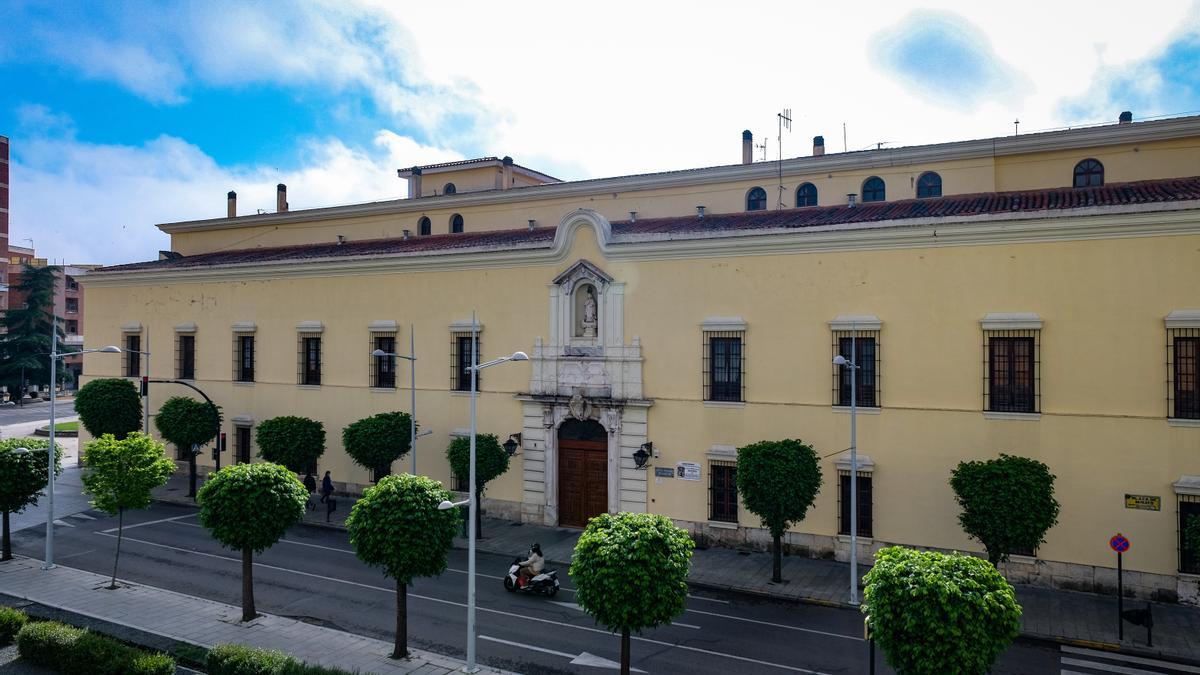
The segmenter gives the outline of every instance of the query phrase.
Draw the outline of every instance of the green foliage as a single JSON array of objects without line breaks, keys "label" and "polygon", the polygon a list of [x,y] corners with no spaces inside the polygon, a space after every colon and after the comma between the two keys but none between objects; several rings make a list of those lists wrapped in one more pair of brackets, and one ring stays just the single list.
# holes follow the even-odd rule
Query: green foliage
[{"label": "green foliage", "polygon": [[283,465],[296,473],[303,473],[316,463],[325,450],[325,430],[321,422],[299,416],[282,416],[266,420],[259,424],[256,430],[256,439],[261,457],[267,461]]},{"label": "green foliage", "polygon": [[[21,269],[19,282],[11,288],[24,298],[24,307],[12,307],[3,312],[0,323],[4,330],[0,332],[0,382],[18,397],[23,393],[22,385],[30,383],[48,384],[50,380],[50,367],[51,335],[52,329],[59,353],[65,351],[62,344],[63,334],[61,327],[51,325],[55,283],[61,268],[54,266],[34,267],[26,263]],[[57,362],[57,382],[63,382],[67,371],[60,358]]]},{"label": "green foliage", "polygon": [[389,473],[391,464],[409,451],[411,447],[412,420],[409,414],[401,412],[391,412],[378,414],[361,419],[345,427],[342,434],[343,444],[348,455],[358,464],[369,469],[376,470],[377,476]]},{"label": "green foliage", "polygon": [[570,573],[576,587],[576,602],[601,624],[614,631],[623,630],[638,631],[667,623],[684,611],[688,588],[687,580],[694,543],[686,531],[674,525],[670,518],[661,515],[624,513],[602,514],[591,519],[575,547]]},{"label": "green foliage", "polygon": [[1193,515],[1186,519],[1183,530],[1184,535],[1183,539],[1187,548],[1193,556],[1200,558],[1200,515]]},{"label": "green foliage", "polygon": [[[36,505],[48,482],[47,469],[47,458],[44,453],[49,447],[49,439],[33,438],[14,438],[0,440],[0,511],[19,512],[29,505]],[[56,442],[56,476],[61,473],[62,448]],[[12,453],[18,447],[23,447],[31,451],[21,454]]]},{"label": "green foliage", "polygon": [[284,652],[263,650],[234,644],[223,644],[209,650],[205,665],[208,675],[353,675],[359,671],[353,672],[338,668],[309,665],[300,662]]},{"label": "green foliage", "polygon": [[[477,490],[482,494],[488,482],[505,473],[509,467],[509,457],[494,434],[476,434],[476,480]],[[452,440],[447,449],[447,455],[452,472],[456,475],[465,478],[470,474],[470,443],[468,437],[457,437]]]},{"label": "green foliage", "polygon": [[87,469],[82,477],[84,492],[92,497],[92,506],[114,515],[122,509],[144,509],[150,505],[153,489],[166,483],[175,468],[174,462],[164,456],[164,446],[148,436],[135,432],[120,441],[109,433],[85,445],[83,461]]},{"label": "green foliage", "polygon": [[167,655],[146,652],[126,645],[106,636],[56,622],[28,623],[17,635],[18,651],[22,659],[66,675],[174,675],[175,661]]},{"label": "green foliage", "polygon": [[822,478],[817,455],[813,447],[797,439],[788,439],[779,441],[760,441],[738,449],[736,478],[738,491],[746,508],[760,517],[764,525],[774,537],[780,537],[793,524],[803,520],[809,507],[813,504],[822,484]]},{"label": "green foliage", "polygon": [[0,607],[0,647],[5,647],[12,643],[17,634],[28,622],[28,618],[25,613],[10,607]]},{"label": "green foliage", "polygon": [[291,471],[281,465],[269,463],[254,463],[228,466],[210,476],[198,493],[197,500],[200,505],[199,520],[223,546],[236,550],[249,549],[259,553],[276,543],[292,525],[303,519],[309,493]]},{"label": "green foliage", "polygon": [[189,450],[194,445],[202,445],[214,439],[219,434],[222,416],[219,406],[184,396],[174,396],[165,401],[154,418],[155,424],[163,438],[182,450]]},{"label": "green foliage", "polygon": [[119,378],[106,378],[89,381],[76,393],[75,408],[81,422],[90,435],[97,438],[106,434],[112,434],[118,439],[123,439],[129,433],[141,430],[143,421],[141,401],[138,389],[131,381]]},{"label": "green foliage", "polygon": [[935,673],[949,675],[983,675],[1017,635],[1020,625],[1021,608],[1017,603],[1014,589],[993,566],[981,559],[965,555],[918,551],[901,547],[889,547],[876,553],[875,565],[865,577],[863,612],[868,615],[871,632],[886,654],[888,663],[901,675]]},{"label": "green foliage", "polygon": [[953,470],[950,484],[962,509],[958,520],[966,533],[983,544],[992,564],[1007,560],[1010,552],[1018,550],[1036,550],[1045,540],[1045,533],[1056,524],[1060,506],[1054,497],[1054,476],[1045,464],[1029,458],[1001,454],[997,460],[962,462]]},{"label": "green foliage", "polygon": [[438,505],[452,496],[440,483],[427,477],[399,474],[384,477],[374,486],[367,489],[362,498],[355,503],[346,521],[351,543],[358,558],[369,565],[382,567],[386,576],[407,585],[414,577],[439,575],[446,570],[446,553],[451,547],[460,522],[458,509],[439,510]]}]

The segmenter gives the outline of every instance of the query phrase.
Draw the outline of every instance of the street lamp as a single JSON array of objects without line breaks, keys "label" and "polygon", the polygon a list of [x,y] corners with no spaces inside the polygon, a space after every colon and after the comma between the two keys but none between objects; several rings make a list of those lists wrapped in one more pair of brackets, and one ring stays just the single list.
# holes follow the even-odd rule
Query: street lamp
[{"label": "street lamp", "polygon": [[53,317],[52,324],[50,363],[50,410],[48,460],[47,509],[45,557],[42,569],[46,570],[54,568],[53,557],[54,487],[56,451],[55,442],[57,361],[61,358],[90,353],[120,353],[122,349],[111,345],[96,349],[85,349],[75,352],[57,353],[57,317]]},{"label": "street lamp", "polygon": [[[476,520],[479,507],[476,490],[477,375],[479,371],[509,361],[526,361],[530,359],[525,352],[517,351],[510,355],[482,363],[478,363],[477,342],[478,324],[473,310],[471,325],[471,364],[469,368],[471,375],[469,458],[470,465],[468,502],[469,506],[469,536],[467,645],[467,661],[463,671],[470,673],[478,672],[479,668],[476,664],[476,647],[475,624],[476,605],[475,600],[476,540]],[[450,508],[446,502],[442,502],[438,508]]]},{"label": "street lamp", "polygon": [[[851,396],[850,469],[850,521],[849,525],[850,539],[850,605],[858,605],[857,542],[857,477],[856,426],[857,404],[857,371],[859,367],[854,361],[839,354],[832,359],[835,365],[850,369]],[[856,356],[856,331],[852,327],[851,338],[851,357]]]},{"label": "street lamp", "polygon": [[410,355],[403,355],[385,351],[381,349],[376,349],[370,354],[376,358],[386,357],[401,358],[410,361],[411,380],[410,385],[411,399],[410,403],[411,409],[410,432],[411,474],[417,474],[415,441],[418,437],[433,434],[432,430],[425,431],[418,435],[416,431],[416,412],[415,363],[417,359],[415,355],[415,336],[413,327],[410,323]]}]

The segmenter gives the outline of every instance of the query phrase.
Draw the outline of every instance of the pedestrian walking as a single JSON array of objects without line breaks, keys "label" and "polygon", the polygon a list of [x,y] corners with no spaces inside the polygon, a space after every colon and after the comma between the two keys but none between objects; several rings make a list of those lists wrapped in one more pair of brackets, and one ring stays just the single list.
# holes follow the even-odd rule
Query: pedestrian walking
[{"label": "pedestrian walking", "polygon": [[311,471],[306,471],[306,474],[303,483],[309,494],[307,505],[310,510],[316,510],[316,505],[314,501],[314,496],[316,492],[317,486],[315,477]]},{"label": "pedestrian walking", "polygon": [[331,472],[327,470],[324,475],[322,482],[321,490],[322,496],[320,500],[323,504],[328,501],[334,492],[333,482],[331,478]]}]

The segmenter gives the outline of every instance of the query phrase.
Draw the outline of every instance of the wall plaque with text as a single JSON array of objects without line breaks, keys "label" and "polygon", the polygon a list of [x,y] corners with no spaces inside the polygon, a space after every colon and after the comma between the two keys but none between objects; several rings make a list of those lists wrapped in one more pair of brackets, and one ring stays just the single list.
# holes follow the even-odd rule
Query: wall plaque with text
[{"label": "wall plaque with text", "polygon": [[1130,509],[1157,511],[1161,511],[1161,497],[1159,496],[1125,494],[1125,508]]}]

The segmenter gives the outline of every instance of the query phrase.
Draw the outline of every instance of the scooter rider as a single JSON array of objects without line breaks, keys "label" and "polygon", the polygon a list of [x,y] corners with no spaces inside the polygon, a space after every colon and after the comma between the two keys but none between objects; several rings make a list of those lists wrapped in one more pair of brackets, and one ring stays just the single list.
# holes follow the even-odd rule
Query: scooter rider
[{"label": "scooter rider", "polygon": [[523,587],[528,581],[542,572],[544,568],[544,557],[539,543],[536,543],[531,546],[529,558],[527,560],[519,562],[519,584]]}]

